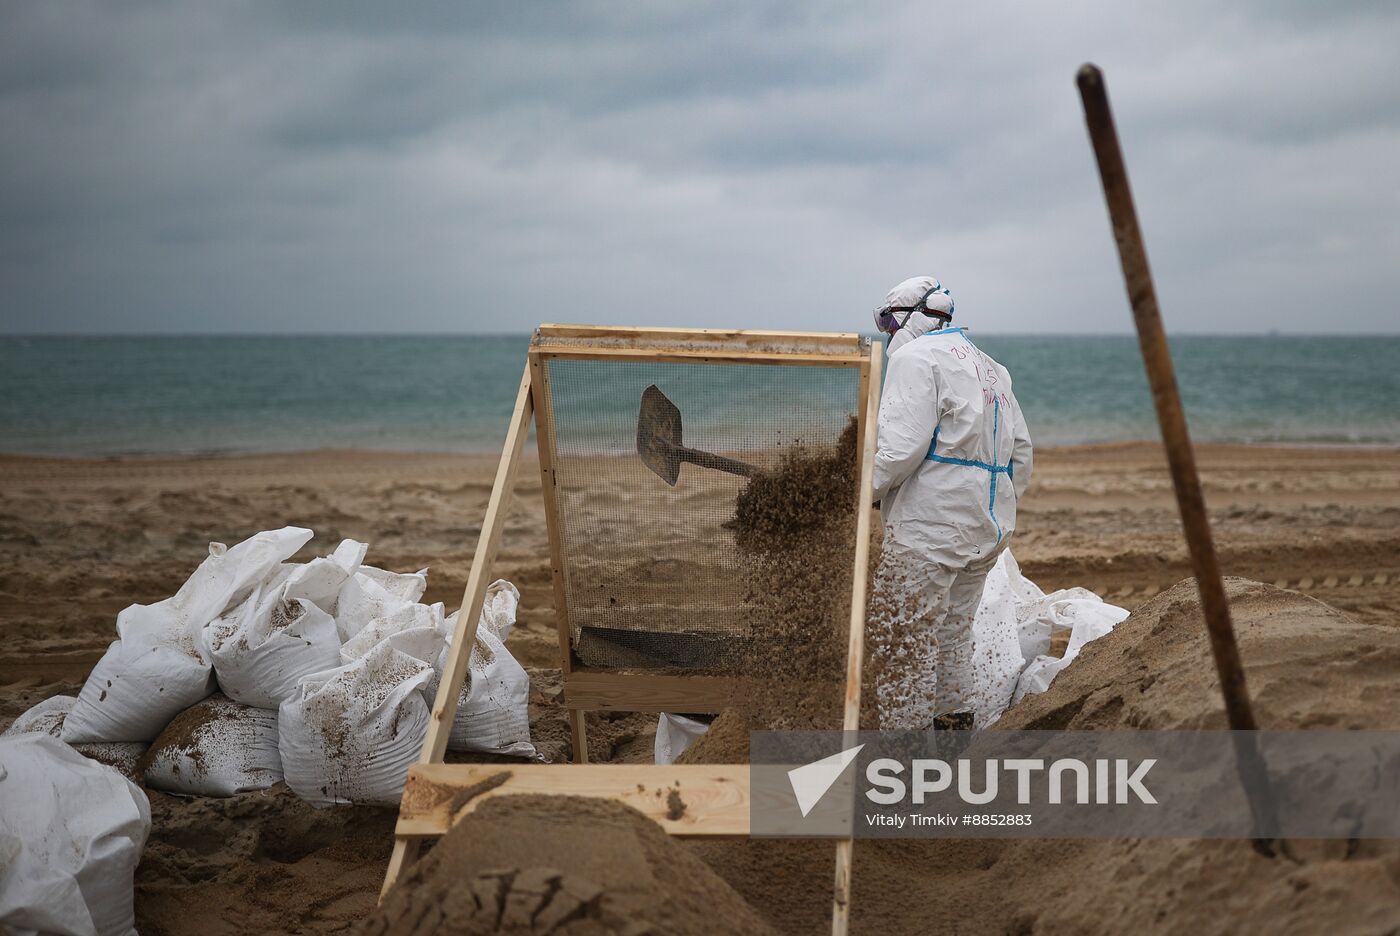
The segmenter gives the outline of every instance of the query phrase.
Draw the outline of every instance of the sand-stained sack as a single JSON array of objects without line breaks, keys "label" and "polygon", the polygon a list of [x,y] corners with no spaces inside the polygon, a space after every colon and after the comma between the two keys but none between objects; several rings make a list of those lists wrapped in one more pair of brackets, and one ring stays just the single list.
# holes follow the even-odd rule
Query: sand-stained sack
[{"label": "sand-stained sack", "polygon": [[143,742],[91,742],[69,745],[78,753],[98,763],[115,769],[130,781],[138,783],[142,782],[138,764],[150,746]]},{"label": "sand-stained sack", "polygon": [[1127,610],[1107,603],[1087,589],[1073,588],[1058,591],[1045,596],[1040,603],[1038,621],[1047,626],[1045,631],[1068,630],[1070,634],[1067,646],[1061,657],[1055,657],[1043,651],[1029,661],[1018,680],[1012,704],[1029,695],[1046,691],[1057,674],[1072,663],[1086,644],[1108,634],[1130,614]]},{"label": "sand-stained sack", "polygon": [[[488,587],[465,682],[459,694],[458,710],[450,733],[448,748],[454,751],[501,754],[533,758],[538,756],[530,737],[528,712],[529,692],[529,675],[504,645],[516,620],[520,598],[519,590],[507,580],[497,580]],[[460,611],[446,621],[447,634],[455,634]],[[446,648],[438,666],[440,671],[446,666]]]},{"label": "sand-stained sack", "polygon": [[[530,739],[528,714],[529,676],[504,645],[519,612],[519,590],[508,581],[498,580],[488,586],[466,677],[460,692],[458,708],[447,747],[455,751],[500,754],[532,758],[538,755]],[[404,604],[382,616],[372,619],[341,647],[341,661],[349,664],[385,642],[397,651],[434,666],[434,674],[422,691],[430,706],[436,695],[460,612],[444,619],[443,605]]]},{"label": "sand-stained sack", "polygon": [[17,717],[0,737],[11,737],[31,733],[43,733],[60,739],[64,720],[78,700],[75,696],[58,695],[41,701]]},{"label": "sand-stained sack", "polygon": [[967,691],[967,700],[975,715],[975,728],[982,729],[995,722],[1011,703],[1021,671],[1030,657],[1049,649],[1048,626],[1041,645],[1041,628],[1036,619],[1033,605],[1044,593],[1021,574],[1018,564],[1009,548],[1004,550],[986,577],[983,595],[973,623],[973,639],[972,682]]},{"label": "sand-stained sack", "polygon": [[[40,733],[61,739],[63,725],[69,712],[77,702],[77,697],[60,695],[43,700],[19,716],[0,736],[13,737],[29,733]],[[143,742],[89,742],[70,745],[79,753],[97,762],[114,768],[133,781],[139,780],[135,765],[149,747]]]},{"label": "sand-stained sack", "polygon": [[286,784],[301,798],[318,806],[346,803],[393,805],[399,802],[408,769],[420,755],[429,720],[429,706],[423,691],[434,678],[434,667],[395,649],[385,640],[360,658],[338,668],[302,678],[295,696],[280,705],[278,726],[279,744]]},{"label": "sand-stained sack", "polygon": [[[364,656],[373,648],[386,640],[397,650],[431,665],[436,665],[447,639],[447,635],[443,604],[404,603],[371,620],[361,628],[338,649],[339,663],[349,663]],[[435,680],[429,691],[435,691]]]},{"label": "sand-stained sack", "polygon": [[697,740],[709,730],[710,723],[683,715],[663,712],[659,716],[654,748],[654,762],[659,765],[670,765]]},{"label": "sand-stained sack", "polygon": [[234,701],[274,710],[294,693],[300,677],[340,666],[340,636],[332,615],[337,610],[339,593],[361,566],[368,545],[346,538],[329,557],[318,558],[302,565],[284,566],[240,605],[205,628],[201,635],[201,650],[213,665],[220,689]]},{"label": "sand-stained sack", "polygon": [[284,598],[298,598],[312,602],[325,612],[333,616],[337,613],[340,593],[354,574],[360,569],[368,548],[367,544],[345,538],[330,556],[317,558],[293,568],[284,586]]},{"label": "sand-stained sack", "polygon": [[49,734],[34,732],[0,739],[0,857],[0,929],[17,936],[39,933],[123,936],[134,931],[133,877],[152,824],[149,803],[144,792],[117,772],[88,760]]},{"label": "sand-stained sack", "polygon": [[419,601],[426,589],[427,569],[414,573],[400,574],[362,565],[358,571],[348,578],[338,594],[335,615],[342,641],[348,641],[373,620],[384,617]]},{"label": "sand-stained sack", "polygon": [[209,695],[215,689],[214,671],[197,646],[200,630],[245,598],[255,587],[312,537],[312,531],[293,526],[258,534],[231,548],[212,542],[209,555],[175,595],[156,604],[129,606],[117,616],[118,638],[92,671],[63,727],[63,739],[68,742],[153,740],[176,714]]},{"label": "sand-stained sack", "polygon": [[[1126,610],[1105,602],[1093,592],[1080,588],[1066,589],[1047,594],[1023,575],[1010,549],[1006,549],[988,574],[983,596],[973,624],[974,643],[973,666],[974,680],[968,694],[979,730],[993,724],[1009,706],[1029,693],[1043,692],[1059,671],[1070,664],[1084,644],[1108,633],[1129,614]],[[1048,655],[1052,632],[1062,630],[1071,631],[1069,646],[1062,658]]]},{"label": "sand-stained sack", "polygon": [[143,762],[145,782],[149,787],[173,793],[222,797],[252,790],[266,789],[282,779],[281,760],[278,747],[277,711],[242,705],[218,693],[178,715],[153,743]]},{"label": "sand-stained sack", "polygon": [[212,664],[220,687],[229,698],[245,704],[274,710],[294,694],[300,677],[333,668],[340,664],[340,644],[336,623],[329,613],[308,599],[288,597],[286,584],[275,588],[258,587],[250,597],[230,613],[213,622],[202,631],[201,648]]}]

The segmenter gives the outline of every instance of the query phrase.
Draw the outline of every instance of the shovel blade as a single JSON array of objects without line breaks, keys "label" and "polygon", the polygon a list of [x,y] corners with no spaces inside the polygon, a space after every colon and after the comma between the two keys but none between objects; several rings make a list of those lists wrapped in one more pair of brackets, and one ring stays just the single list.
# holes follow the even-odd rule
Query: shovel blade
[{"label": "shovel blade", "polygon": [[682,423],[680,411],[656,385],[651,385],[642,393],[637,428],[637,452],[644,464],[670,486],[676,486],[681,463],[680,450],[682,443]]}]

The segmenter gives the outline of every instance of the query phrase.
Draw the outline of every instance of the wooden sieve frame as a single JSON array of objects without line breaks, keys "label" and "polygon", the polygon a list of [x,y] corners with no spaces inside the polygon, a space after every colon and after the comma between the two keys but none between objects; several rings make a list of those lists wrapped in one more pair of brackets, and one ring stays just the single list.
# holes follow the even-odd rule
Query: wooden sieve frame
[{"label": "wooden sieve frame", "polygon": [[[858,729],[872,507],[872,482],[882,354],[881,345],[855,334],[543,324],[534,333],[465,590],[458,622],[418,763],[409,769],[382,896],[401,878],[425,839],[441,835],[480,801],[499,794],[543,792],[616,798],[638,808],[672,834],[695,836],[746,836],[749,830],[749,765],[588,765],[585,714],[589,710],[719,712],[733,695],[732,680],[714,676],[656,675],[575,670],[574,664],[554,463],[554,417],[546,363],[551,360],[627,360],[641,362],[751,364],[859,369],[857,413],[857,517],[842,730],[853,733]],[[576,765],[516,765],[447,764],[443,761],[523,447],[533,420],[536,430],[558,630],[564,706],[568,709]],[[837,840],[832,933],[845,934],[849,921],[852,839]],[[646,792],[669,787],[683,780],[687,806],[684,816],[671,819],[665,801]]]}]

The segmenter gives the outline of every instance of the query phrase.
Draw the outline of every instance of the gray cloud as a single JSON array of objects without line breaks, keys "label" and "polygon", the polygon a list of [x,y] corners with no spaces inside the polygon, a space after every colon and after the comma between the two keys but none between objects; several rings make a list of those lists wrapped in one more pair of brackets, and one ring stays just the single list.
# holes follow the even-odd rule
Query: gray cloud
[{"label": "gray cloud", "polygon": [[1129,320],[1072,78],[1080,61],[1095,60],[1107,71],[1168,320],[1176,330],[1397,330],[1390,304],[1400,279],[1400,18],[1392,4],[1206,3],[1131,5],[1073,0],[1053,5],[878,3],[469,4],[5,5],[0,17],[0,331],[522,331],[542,320],[817,328],[867,327],[868,310],[894,281],[931,271],[953,286],[963,319],[988,331],[1124,331]]}]

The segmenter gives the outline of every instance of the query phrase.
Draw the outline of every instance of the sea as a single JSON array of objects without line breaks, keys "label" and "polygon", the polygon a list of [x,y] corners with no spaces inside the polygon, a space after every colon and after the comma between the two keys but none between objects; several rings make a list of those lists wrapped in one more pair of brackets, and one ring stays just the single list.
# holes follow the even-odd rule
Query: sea
[{"label": "sea", "polygon": [[[74,456],[253,453],[334,448],[437,452],[498,452],[523,368],[529,335],[486,336],[342,336],[0,337],[0,452]],[[1192,435],[1197,441],[1336,446],[1400,446],[1400,336],[1179,335],[1170,341]],[[1139,349],[1132,335],[981,335],[971,333],[977,345],[1006,366],[1038,447],[1153,439],[1158,433]],[[744,413],[769,396],[764,381],[791,381],[793,368],[747,369],[743,380],[715,380],[701,401],[685,405],[686,427],[728,420],[741,436]],[[616,379],[577,382],[566,404],[614,426],[635,425],[639,389]],[[772,387],[771,399],[806,391],[792,383]],[[601,451],[620,445],[619,438],[599,439]]]}]

